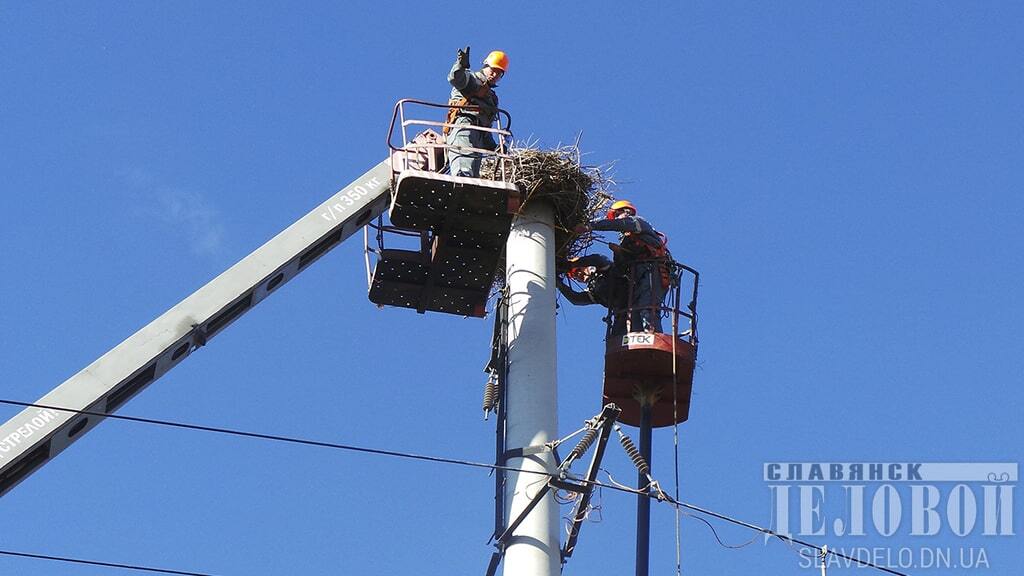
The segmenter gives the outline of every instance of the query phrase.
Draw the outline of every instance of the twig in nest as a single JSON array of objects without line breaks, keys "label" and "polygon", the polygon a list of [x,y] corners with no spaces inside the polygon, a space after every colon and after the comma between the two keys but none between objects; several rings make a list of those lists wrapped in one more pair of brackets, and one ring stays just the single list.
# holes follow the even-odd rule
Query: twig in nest
[{"label": "twig in nest", "polygon": [[531,145],[521,145],[510,150],[511,159],[501,160],[493,159],[484,160],[483,177],[499,178],[502,161],[508,181],[518,185],[524,194],[524,205],[542,200],[552,203],[555,213],[556,239],[556,259],[561,263],[569,258],[583,254],[592,242],[592,235],[576,235],[572,230],[577,226],[595,219],[613,196],[611,190],[615,184],[609,174],[610,166],[582,166],[579,146],[564,146],[549,150],[541,150]]}]

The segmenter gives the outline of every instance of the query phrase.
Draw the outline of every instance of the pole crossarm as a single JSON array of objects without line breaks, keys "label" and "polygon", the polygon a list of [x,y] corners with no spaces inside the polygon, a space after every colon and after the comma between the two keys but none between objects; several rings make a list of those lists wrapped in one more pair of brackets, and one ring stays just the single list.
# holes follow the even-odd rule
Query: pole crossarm
[{"label": "pole crossarm", "polygon": [[[602,412],[596,419],[594,426],[600,430],[597,444],[585,477],[585,481],[580,485],[571,485],[578,488],[581,495],[574,508],[568,536],[561,552],[562,563],[564,564],[574,551],[582,524],[586,518],[594,487],[610,434],[621,411],[616,404],[608,404],[603,408]],[[558,486],[563,489],[573,489],[566,486]]]},{"label": "pole crossarm", "polygon": [[[561,551],[561,563],[564,564],[574,551],[582,523],[586,518],[596,480],[609,438],[621,409],[614,404],[608,404],[603,408],[601,413],[587,421],[585,435],[563,461],[558,464],[557,471],[533,497],[525,507],[494,540],[494,544],[497,549],[492,555],[486,574],[490,576],[494,576],[505,549],[517,528],[552,489],[565,490],[579,494],[572,515],[572,522],[567,540]],[[568,472],[573,463],[583,456],[596,439],[596,446],[586,473],[582,480],[573,479]],[[545,445],[512,450],[518,456],[535,454],[555,449]]]}]

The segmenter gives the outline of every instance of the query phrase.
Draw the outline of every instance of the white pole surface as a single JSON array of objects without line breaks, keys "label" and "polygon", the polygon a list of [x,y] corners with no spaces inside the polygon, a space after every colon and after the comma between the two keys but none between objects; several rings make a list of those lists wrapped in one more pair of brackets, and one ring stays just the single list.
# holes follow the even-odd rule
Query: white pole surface
[{"label": "white pole surface", "polygon": [[[506,250],[506,280],[509,290],[507,422],[507,449],[541,445],[557,438],[557,394],[555,326],[555,280],[553,208],[545,202],[531,202],[513,222]],[[505,553],[503,573],[508,576],[557,576],[560,572],[559,509],[550,491],[516,530]],[[534,474],[509,472],[506,486],[507,522],[511,522],[545,484],[547,478]],[[508,460],[507,466],[551,472],[556,468],[551,452]]]}]

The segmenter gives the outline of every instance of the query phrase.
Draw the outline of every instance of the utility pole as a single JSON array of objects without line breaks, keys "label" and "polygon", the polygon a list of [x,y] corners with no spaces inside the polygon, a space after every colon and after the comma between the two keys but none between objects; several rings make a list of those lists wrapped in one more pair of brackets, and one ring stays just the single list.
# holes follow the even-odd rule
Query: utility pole
[{"label": "utility pole", "polygon": [[[650,499],[646,494],[650,492],[650,471],[639,470],[637,488],[645,495],[638,495],[637,500],[636,557],[635,576],[648,576],[649,572]],[[652,424],[651,420],[654,400],[651,394],[646,392],[638,396],[641,412],[641,417],[639,427],[640,454],[649,467],[651,460]]]},{"label": "utility pole", "polygon": [[[507,448],[512,449],[542,445],[557,438],[557,398],[555,320],[555,252],[554,209],[549,203],[535,200],[526,204],[513,223],[506,247],[506,281],[508,289],[508,324]],[[503,573],[509,576],[557,576],[561,570],[557,504],[549,491],[514,532],[505,553]],[[507,518],[515,518],[546,484],[547,477],[529,473],[509,472],[506,487]],[[507,466],[547,472],[556,470],[551,451],[508,459]]]}]

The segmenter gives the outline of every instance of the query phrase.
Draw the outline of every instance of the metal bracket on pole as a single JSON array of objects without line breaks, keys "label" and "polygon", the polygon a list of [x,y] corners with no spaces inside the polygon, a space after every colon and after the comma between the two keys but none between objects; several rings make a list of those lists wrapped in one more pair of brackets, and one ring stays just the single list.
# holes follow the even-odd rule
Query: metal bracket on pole
[{"label": "metal bracket on pole", "polygon": [[547,444],[537,445],[520,448],[509,449],[502,454],[502,463],[506,463],[509,459],[520,458],[543,453],[553,451],[553,447]]},{"label": "metal bracket on pole", "polygon": [[[614,404],[607,404],[601,413],[586,423],[587,433],[565,459],[558,464],[558,476],[550,478],[547,482],[520,513],[494,541],[497,551],[493,553],[487,570],[487,576],[494,576],[505,549],[514,532],[552,488],[574,492],[581,495],[574,508],[572,524],[567,542],[561,551],[561,561],[563,565],[574,550],[582,523],[585,519],[596,479],[609,437],[621,410]],[[584,454],[596,438],[597,444],[584,480],[569,481],[568,470],[574,462]],[[506,457],[521,457],[554,450],[551,446],[543,445],[509,450],[505,453]]]},{"label": "metal bracket on pole", "polygon": [[[512,532],[519,526],[542,499],[550,489],[550,485],[546,484],[507,528],[497,527],[491,539],[499,549],[504,549],[506,542],[511,536]],[[554,453],[557,461],[557,454],[552,446],[545,444],[507,450],[502,455],[499,464],[506,465],[509,459],[518,458],[549,452]],[[561,467],[561,461],[557,465]]]},{"label": "metal bracket on pole", "polygon": [[572,522],[566,542],[561,552],[561,560],[563,564],[573,554],[582,524],[587,515],[587,509],[591,500],[594,485],[611,431],[621,411],[615,404],[607,404],[598,418],[600,422],[600,436],[583,484],[580,498],[573,509]]},{"label": "metal bracket on pole", "polygon": [[[485,369],[493,372],[496,377],[497,394],[494,400],[496,417],[495,428],[495,465],[504,466],[506,462],[502,455],[506,452],[508,360],[507,349],[508,315],[508,293],[507,286],[502,289],[496,305],[494,332],[492,340],[492,354]],[[499,533],[505,521],[504,514],[505,500],[504,495],[507,472],[502,469],[495,469],[494,528],[491,539]]]}]

